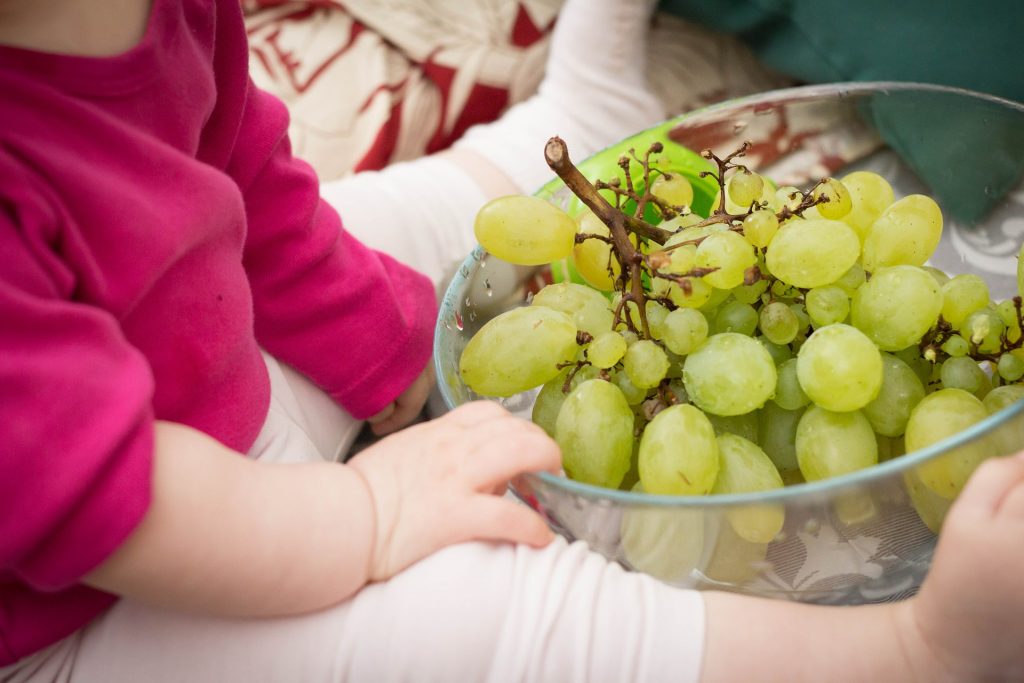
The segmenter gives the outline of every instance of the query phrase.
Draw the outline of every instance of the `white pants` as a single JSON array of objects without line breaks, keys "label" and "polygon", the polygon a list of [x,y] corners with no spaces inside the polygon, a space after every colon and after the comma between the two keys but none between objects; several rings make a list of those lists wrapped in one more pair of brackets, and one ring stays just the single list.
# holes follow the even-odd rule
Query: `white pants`
[{"label": "white pants", "polygon": [[[476,681],[674,681],[682,683],[698,681],[703,648],[704,612],[700,593],[673,589],[645,576],[627,572],[578,544],[568,544],[560,539],[541,550],[508,544],[466,543],[441,550],[385,583],[371,584],[343,604],[310,615],[273,619],[227,619],[170,612],[123,600],[78,633],[0,672],[4,683],[160,683],[225,683],[361,681],[471,682]],[[272,409],[251,456],[272,459],[301,450],[308,459],[333,457],[347,448],[361,426],[297,374],[268,358],[273,390]]]}]

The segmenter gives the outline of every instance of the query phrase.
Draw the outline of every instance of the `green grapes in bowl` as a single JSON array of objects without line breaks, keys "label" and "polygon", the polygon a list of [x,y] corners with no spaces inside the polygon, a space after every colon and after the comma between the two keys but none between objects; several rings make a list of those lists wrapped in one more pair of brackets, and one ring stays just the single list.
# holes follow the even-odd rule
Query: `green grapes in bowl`
[{"label": "green grapes in bowl", "polygon": [[793,88],[727,102],[672,119],[578,163],[556,136],[541,150],[556,177],[532,196],[499,198],[477,215],[478,248],[469,256],[447,290],[437,325],[435,360],[441,391],[450,408],[477,398],[495,400],[543,427],[562,448],[564,476],[529,474],[514,481],[513,492],[570,540],[581,540],[611,559],[675,585],[721,589],[802,601],[849,604],[897,599],[915,592],[927,569],[945,513],[980,461],[1024,449],[1024,352],[1019,255],[1024,234],[1024,105],[968,91],[913,83],[863,83]]}]

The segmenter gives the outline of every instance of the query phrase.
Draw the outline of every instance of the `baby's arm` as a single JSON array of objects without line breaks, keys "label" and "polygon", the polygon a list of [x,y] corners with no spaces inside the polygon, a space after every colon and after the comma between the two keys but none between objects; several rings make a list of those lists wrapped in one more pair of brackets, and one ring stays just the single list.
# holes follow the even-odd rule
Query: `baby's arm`
[{"label": "baby's arm", "polygon": [[980,467],[951,510],[944,526],[933,566],[918,596],[905,602],[865,607],[822,607],[718,593],[706,594],[708,621],[703,682],[747,680],[798,682],[918,681],[924,683],[1024,680],[1024,593],[1019,586],[1024,571],[1024,455],[990,460]]},{"label": "baby's arm", "polygon": [[139,526],[108,559],[84,579],[90,585],[152,604],[207,613],[241,616],[285,615],[326,607],[350,596],[370,580],[383,580],[441,547],[469,539],[511,540],[543,546],[553,535],[536,513],[500,496],[509,478],[523,471],[558,468],[558,450],[542,431],[490,403],[475,403],[381,441],[346,465],[320,463],[277,465],[248,460],[202,433],[177,424],[157,422],[152,504]]}]

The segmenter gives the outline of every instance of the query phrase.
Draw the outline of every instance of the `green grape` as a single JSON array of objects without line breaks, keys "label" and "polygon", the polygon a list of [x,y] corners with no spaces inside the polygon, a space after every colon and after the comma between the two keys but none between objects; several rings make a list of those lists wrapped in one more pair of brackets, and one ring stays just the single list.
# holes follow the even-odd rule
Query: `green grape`
[{"label": "green grape", "polygon": [[800,340],[804,338],[810,325],[810,319],[805,309],[804,305],[797,303],[793,303],[789,306],[799,321],[799,329],[796,340]]},{"label": "green grape", "polygon": [[686,308],[699,308],[707,304],[715,291],[713,287],[700,278],[685,278],[689,288],[685,288],[675,282],[661,278],[656,277],[651,280],[651,296],[668,298],[675,306]]},{"label": "green grape", "polygon": [[855,263],[851,268],[832,284],[845,291],[848,296],[852,296],[856,289],[863,285],[866,280],[866,276],[864,270],[860,265]]},{"label": "green grape", "polygon": [[993,389],[986,395],[982,401],[984,406],[989,414],[993,414],[1020,400],[1024,399],[1024,385],[1018,384],[1010,384],[997,387]]},{"label": "green grape", "polygon": [[509,396],[545,383],[558,375],[558,364],[572,361],[577,355],[577,328],[569,317],[562,313],[542,306],[529,306],[514,309],[501,314],[487,322],[469,341],[460,358],[460,375],[467,386],[477,393],[486,396]]},{"label": "green grape", "polygon": [[879,351],[869,338],[856,328],[842,324],[834,324],[817,329],[801,347],[797,359],[797,371],[800,384],[806,393],[814,403],[831,411],[839,412],[856,410],[865,406],[879,394],[883,378],[883,365]]},{"label": "green grape", "polygon": [[679,214],[670,219],[662,221],[658,226],[663,230],[671,232],[680,232],[687,228],[691,227],[705,219],[703,217],[693,212]]},{"label": "green grape", "polygon": [[640,480],[644,490],[652,494],[671,495],[702,495],[711,491],[718,474],[720,463],[718,443],[711,423],[700,410],[690,404],[677,404],[662,410],[648,424],[641,438],[638,457]]},{"label": "green grape", "polygon": [[743,284],[746,270],[755,264],[757,259],[752,246],[738,233],[731,231],[724,231],[710,235],[700,243],[696,252],[697,266],[703,268],[715,268],[716,270],[704,276],[704,280],[715,288],[728,290]]},{"label": "green grape", "polygon": [[938,495],[923,484],[917,473],[913,470],[909,470],[903,473],[903,479],[913,507],[922,521],[932,533],[938,534],[947,513],[952,504],[951,500]]},{"label": "green grape", "polygon": [[951,357],[942,364],[940,375],[943,387],[961,389],[969,393],[976,393],[982,386],[984,378],[984,372],[974,360],[968,357]]},{"label": "green grape", "polygon": [[986,308],[970,314],[959,327],[960,334],[972,344],[977,346],[978,350],[984,353],[994,353],[1000,350],[1002,345],[1001,335],[1006,328],[1001,318],[992,310]]},{"label": "green grape", "polygon": [[607,299],[597,291],[587,286],[569,282],[562,282],[547,285],[534,295],[531,305],[544,307],[559,311],[571,317],[578,329],[596,335],[612,329],[613,315]]},{"label": "green grape", "polygon": [[711,581],[723,585],[740,586],[758,578],[765,571],[768,544],[749,542],[739,537],[729,524],[721,524],[718,529],[712,543],[706,542],[708,548],[700,566],[701,573]]},{"label": "green grape", "polygon": [[833,506],[836,518],[842,523],[849,526],[862,524],[876,517],[878,509],[870,492],[861,488],[860,490],[848,491],[837,493],[833,501]]},{"label": "green grape", "polygon": [[879,462],[883,462],[891,460],[905,454],[905,447],[901,436],[895,437],[890,437],[882,435],[876,432],[876,441],[878,444]]},{"label": "green grape", "polygon": [[778,211],[785,207],[794,210],[799,206],[803,198],[803,194],[797,187],[791,186],[783,186],[776,190],[773,197],[773,207]]},{"label": "green grape", "polygon": [[742,220],[743,234],[747,241],[755,247],[763,248],[768,247],[779,228],[779,222],[775,212],[769,209],[759,209],[752,212]]},{"label": "green grape", "polygon": [[932,378],[933,370],[933,364],[923,357],[919,348],[915,345],[913,345],[897,351],[893,354],[905,363],[911,368],[921,381],[923,385],[927,385]]},{"label": "green grape", "polygon": [[937,320],[943,303],[940,289],[934,278],[921,268],[907,265],[901,265],[880,269],[874,273],[870,280],[856,290],[852,301],[851,318],[852,324],[866,334],[884,351],[898,351],[918,342]]},{"label": "green grape", "polygon": [[732,294],[733,299],[742,303],[750,304],[754,304],[760,301],[761,297],[767,290],[769,285],[769,281],[765,279],[760,279],[750,285],[742,285],[733,289]]},{"label": "green grape", "polygon": [[618,330],[618,332],[623,338],[627,344],[627,348],[635,343],[640,339],[638,335],[631,330],[626,329]]},{"label": "green grape", "polygon": [[926,394],[924,385],[913,369],[897,356],[881,353],[883,372],[882,384],[877,397],[867,404],[862,411],[876,433],[888,437],[897,437],[904,433],[911,411]]},{"label": "green grape", "polygon": [[[621,272],[620,265],[612,255],[612,246],[602,239],[591,238],[574,245],[572,253],[572,259],[577,272],[590,286],[603,291],[612,291],[616,280]],[[591,211],[586,211],[579,216],[577,233],[595,235],[606,238],[610,237],[610,229]]]},{"label": "green grape", "polygon": [[[972,394],[957,388],[945,388],[932,393],[921,400],[911,413],[905,435],[906,448],[908,453],[927,447],[957,433],[986,418],[988,413],[981,401]],[[956,497],[979,464],[991,454],[991,444],[983,437],[948,451],[942,455],[925,462],[917,468],[916,473],[924,485],[937,494],[948,499]]]},{"label": "green grape", "polygon": [[1020,339],[1022,331],[1017,311],[1016,305],[1012,299],[1008,299],[1001,302],[996,306],[995,311],[1004,325],[1008,341],[1015,343]]},{"label": "green grape", "polygon": [[621,391],[614,385],[604,380],[593,379],[582,383],[567,396],[558,414],[555,429],[555,439],[561,449],[563,466],[568,476],[572,479],[597,486],[617,488],[629,469],[633,445],[634,415]]},{"label": "green grape", "polygon": [[784,477],[791,476],[795,472],[799,472],[796,454],[795,443],[797,427],[805,409],[785,410],[773,402],[768,402],[758,413],[759,423],[758,444],[771,459]]},{"label": "green grape", "polygon": [[693,188],[687,178],[678,173],[664,173],[656,178],[651,184],[650,193],[657,198],[674,207],[688,207],[692,203],[694,195]]},{"label": "green grape", "polygon": [[669,312],[664,321],[664,328],[663,341],[670,351],[676,354],[685,355],[692,353],[708,336],[709,326],[705,316],[698,310],[686,308],[679,308]]},{"label": "green grape", "polygon": [[763,345],[770,355],[777,366],[789,359],[793,357],[793,353],[788,344],[784,345],[776,344],[763,336],[760,336],[755,338]]},{"label": "green grape", "polygon": [[[705,533],[704,511],[699,508],[687,509],[631,506],[624,511],[620,528],[621,545],[625,560],[631,567],[669,583],[682,584],[699,565],[704,555]],[[643,493],[642,484],[633,488],[634,492]]]},{"label": "green grape", "polygon": [[816,405],[808,408],[799,421],[796,434],[796,453],[800,470],[806,480],[810,482],[839,476],[877,464],[877,443],[869,421],[860,411],[833,412]]},{"label": "green grape", "polygon": [[553,379],[544,384],[538,393],[532,409],[531,419],[534,423],[543,428],[549,436],[554,437],[556,420],[559,412],[567,394],[562,391],[564,384],[566,370],[562,372]]},{"label": "green grape", "polygon": [[625,372],[619,371],[612,374],[612,382],[621,390],[629,405],[639,405],[647,396],[647,389],[641,388],[634,385]]},{"label": "green grape", "polygon": [[941,212],[934,200],[924,195],[909,195],[891,204],[870,227],[865,238],[863,247],[862,264],[865,270],[872,273],[883,267],[901,265],[921,266],[930,258],[941,238],[943,223]]},{"label": "green grape", "polygon": [[586,351],[586,357],[595,368],[605,369],[612,367],[621,360],[627,349],[627,343],[620,333],[613,331],[607,331],[599,334],[589,344]]},{"label": "green grape", "polygon": [[648,300],[645,305],[645,311],[652,338],[661,339],[664,334],[664,321],[670,311],[666,306],[656,301]]},{"label": "green grape", "polygon": [[758,443],[759,429],[758,412],[754,411],[746,414],[733,416],[722,416],[711,414],[706,414],[714,429],[716,435],[733,434],[753,442]]},{"label": "green grape", "polygon": [[881,176],[875,173],[866,171],[856,171],[845,176],[840,180],[849,192],[852,204],[849,213],[845,214],[841,219],[856,231],[862,244],[869,228],[888,206],[892,204],[895,199],[894,193],[889,183]]},{"label": "green grape", "polygon": [[834,220],[839,219],[847,215],[852,207],[851,193],[842,182],[829,177],[816,187],[813,196],[816,198],[824,196],[828,200],[815,206],[821,217]]},{"label": "green grape", "polygon": [[711,294],[708,299],[699,309],[704,313],[706,317],[711,317],[709,314],[713,312],[730,297],[732,290],[712,288]]},{"label": "green grape", "polygon": [[787,284],[802,288],[811,288],[830,284],[839,278],[851,268],[860,255],[860,243],[853,229],[839,221],[818,219],[814,220],[798,220],[788,222],[779,229],[766,253],[766,264],[771,273]]},{"label": "green grape", "polygon": [[850,308],[850,300],[846,291],[840,287],[835,285],[817,287],[808,291],[805,298],[805,305],[808,316],[812,325],[817,328],[845,321],[849,314]]},{"label": "green grape", "polygon": [[740,207],[749,208],[751,204],[760,198],[764,189],[764,179],[758,174],[746,171],[739,171],[734,173],[727,183],[727,190],[728,198]]},{"label": "green grape", "polygon": [[776,391],[772,400],[779,406],[787,410],[796,410],[805,406],[809,403],[810,399],[804,391],[799,382],[797,371],[797,358],[791,358],[781,364],[778,368],[778,377]]},{"label": "green grape", "polygon": [[1017,292],[1018,296],[1024,297],[1024,245],[1023,243],[1018,253],[1017,270],[1016,268],[1018,290]]},{"label": "green grape", "polygon": [[[588,380],[597,378],[599,370],[591,366],[583,366],[578,368],[574,367],[562,369],[557,376],[543,385],[538,393],[533,406],[531,417],[532,421],[542,427],[550,436],[554,436],[556,420],[562,404],[568,394],[582,383]],[[566,390],[566,379],[570,379]]]},{"label": "green grape", "polygon": [[[783,487],[783,481],[773,462],[756,443],[736,435],[726,433],[718,436],[720,467],[712,494],[749,493],[777,489]],[[726,517],[735,532],[743,539],[757,543],[768,543],[781,531],[784,521],[784,508],[780,505],[761,504],[731,508],[726,511]]]},{"label": "green grape", "polygon": [[720,307],[714,321],[714,333],[734,332],[748,336],[752,336],[758,325],[758,313],[751,305],[731,300]]},{"label": "green grape", "polygon": [[559,208],[541,198],[525,195],[508,195],[491,200],[480,209],[475,218],[474,231],[477,240],[487,251],[501,259],[517,265],[540,265],[566,258],[572,253],[577,227],[575,221]]},{"label": "green grape", "polygon": [[[697,246],[693,244],[684,244],[665,251],[660,252],[667,258],[667,262],[663,265],[659,266],[658,270],[665,273],[680,275],[684,275],[692,271],[696,266],[696,256]],[[652,253],[652,260],[657,260],[656,254]]]},{"label": "green grape", "polygon": [[940,347],[944,352],[953,357],[961,357],[967,355],[969,351],[969,347],[968,343],[963,337],[958,334],[953,334],[942,343]]},{"label": "green grape", "polygon": [[772,297],[782,299],[793,299],[799,297],[800,293],[799,289],[785,283],[780,280],[775,280],[770,287],[770,293]]},{"label": "green grape", "polygon": [[925,270],[935,278],[940,287],[944,286],[951,278],[946,273],[939,269],[928,265],[922,267]]},{"label": "green grape", "polygon": [[986,307],[989,302],[989,290],[987,284],[978,276],[974,274],[960,274],[948,280],[941,288],[943,297],[942,314],[943,318],[955,328],[959,327],[966,319],[972,313]]},{"label": "green grape", "polygon": [[1011,382],[1019,380],[1024,374],[1024,359],[1009,353],[1004,353],[1000,355],[997,364],[997,372],[1002,379]]},{"label": "green grape", "polygon": [[669,361],[663,349],[656,343],[650,340],[640,340],[628,347],[622,359],[623,370],[632,383],[637,387],[646,389],[655,387],[664,379],[669,368]]},{"label": "green grape", "polygon": [[759,315],[758,322],[761,331],[768,340],[778,345],[787,345],[795,339],[800,330],[801,322],[794,311],[785,303],[774,301],[762,307]]},{"label": "green grape", "polygon": [[750,337],[736,333],[722,333],[711,336],[698,348],[687,356],[683,369],[683,380],[687,393],[696,405],[707,412],[725,416],[744,414],[762,406],[775,391],[777,376],[775,364],[764,346]]}]

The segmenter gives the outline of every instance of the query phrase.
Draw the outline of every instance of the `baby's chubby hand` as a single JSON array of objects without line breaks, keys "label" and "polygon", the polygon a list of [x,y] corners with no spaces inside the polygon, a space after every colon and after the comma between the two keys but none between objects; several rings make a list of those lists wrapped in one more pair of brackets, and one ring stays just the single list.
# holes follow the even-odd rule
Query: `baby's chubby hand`
[{"label": "baby's chubby hand", "polygon": [[503,496],[509,480],[520,473],[542,471],[559,472],[561,464],[558,446],[539,427],[514,416],[493,402],[479,401],[465,405],[437,419],[407,429],[386,438],[354,457],[347,465],[363,475],[372,496],[376,515],[376,529],[369,578],[376,581],[387,579],[418,560],[446,546],[469,540],[502,540],[541,546],[553,539],[553,533],[535,511]]},{"label": "baby's chubby hand", "polygon": [[917,635],[908,642],[911,654],[918,645],[925,652],[917,661],[927,663],[918,672],[920,680],[965,682],[972,681],[1024,681],[1024,591],[1021,587],[1021,578],[1024,573],[1024,452],[1013,456],[990,459],[980,466],[952,507],[944,523],[932,567],[916,599],[905,604],[911,625],[905,632]]},{"label": "baby's chubby hand", "polygon": [[367,420],[371,426],[372,432],[378,436],[389,434],[411,423],[421,411],[434,384],[434,378],[433,365],[429,363],[416,380],[391,403],[378,413]]}]

